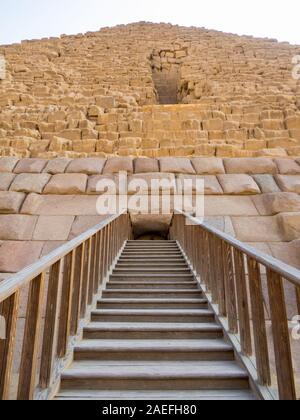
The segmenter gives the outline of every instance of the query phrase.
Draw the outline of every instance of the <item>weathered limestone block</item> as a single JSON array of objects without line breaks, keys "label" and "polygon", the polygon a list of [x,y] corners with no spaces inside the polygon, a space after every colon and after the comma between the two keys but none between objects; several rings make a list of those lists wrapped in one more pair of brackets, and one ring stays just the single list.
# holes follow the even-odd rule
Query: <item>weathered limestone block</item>
[{"label": "weathered limestone block", "polygon": [[0,173],[0,191],[7,191],[10,187],[16,175],[11,173]]},{"label": "weathered limestone block", "polygon": [[79,173],[83,174],[92,175],[101,174],[103,170],[104,166],[106,162],[106,159],[96,158],[85,158],[81,159],[74,159],[69,165],[66,170],[67,173]]},{"label": "weathered limestone block", "polygon": [[164,157],[159,159],[160,165],[160,170],[161,172],[178,174],[196,174],[195,170],[192,165],[190,159],[184,158],[180,158]]},{"label": "weathered limestone block", "polygon": [[40,241],[65,241],[68,239],[71,229],[73,223],[75,218],[74,216],[40,216],[37,221],[34,232],[33,236],[33,240]]},{"label": "weathered limestone block", "polygon": [[30,193],[32,192],[40,194],[43,192],[45,185],[50,181],[51,175],[45,173],[41,174],[23,173],[16,176],[10,188],[10,191]]},{"label": "weathered limestone block", "polygon": [[49,161],[45,169],[44,170],[45,173],[48,173],[54,175],[64,173],[69,164],[71,163],[72,159],[61,157],[63,158],[57,158]]},{"label": "weathered limestone block", "polygon": [[25,194],[21,193],[13,192],[9,192],[3,191],[5,192],[0,192],[0,214],[9,214],[18,213],[25,198]]},{"label": "weathered limestone block", "polygon": [[236,235],[237,239],[244,242],[265,242],[267,237],[267,241],[274,242],[281,242],[284,240],[278,221],[277,216],[271,217],[261,217],[232,217],[232,221],[233,225]]},{"label": "weathered limestone block", "polygon": [[97,225],[107,219],[110,216],[102,216],[96,215],[98,216],[78,216],[76,217],[74,222],[72,225],[68,240],[71,240]]},{"label": "weathered limestone block", "polygon": [[197,174],[200,175],[210,175],[225,174],[225,170],[222,159],[214,158],[194,158],[192,159],[191,159],[193,167],[194,167]]},{"label": "weathered limestone block", "polygon": [[275,159],[275,162],[277,165],[279,173],[283,175],[295,175],[300,174],[300,165],[293,160],[291,159]]},{"label": "weathered limestone block", "polygon": [[242,196],[209,196],[209,195],[205,197],[205,217],[210,216],[258,216],[259,214],[253,202],[250,197]]},{"label": "weathered limestone block", "polygon": [[29,194],[24,203],[21,212],[22,214],[37,215],[64,215],[77,216],[81,215],[86,216],[93,215],[97,215],[97,202],[98,196],[86,195],[45,195]]},{"label": "weathered limestone block", "polygon": [[294,117],[290,117],[285,120],[285,124],[287,129],[300,129],[300,117],[298,116],[292,116]]},{"label": "weathered limestone block", "polygon": [[300,175],[277,175],[275,178],[281,190],[287,192],[293,192],[299,194],[300,194]]},{"label": "weathered limestone block", "polygon": [[238,158],[234,159],[224,159],[224,163],[227,174],[277,174],[277,168],[275,164],[271,159],[261,158]]},{"label": "weathered limestone block", "polygon": [[[273,256],[278,259],[284,262],[285,263],[297,268],[300,269],[300,241],[296,240],[289,243],[270,243],[269,245],[271,249]],[[293,291],[293,295],[294,297],[294,293]]]},{"label": "weathered limestone block", "polygon": [[195,147],[194,154],[196,156],[215,156],[216,152],[216,148],[214,145],[210,144],[203,144]]},{"label": "weathered limestone block", "polygon": [[219,118],[214,118],[216,119],[204,120],[202,123],[204,131],[205,130],[209,131],[220,130],[222,131],[224,128],[224,122],[223,120]]},{"label": "weathered limestone block", "polygon": [[300,212],[300,198],[298,194],[293,193],[281,192],[276,193],[264,194],[252,198],[254,202],[261,215],[274,215],[279,213],[292,212]]},{"label": "weathered limestone block", "polygon": [[36,223],[37,219],[35,216],[21,215],[0,215],[0,240],[31,240]]},{"label": "weathered limestone block", "polygon": [[19,158],[13,157],[1,157],[0,160],[0,173],[6,173],[13,172],[13,171],[19,160]]},{"label": "weathered limestone block", "polygon": [[296,213],[281,213],[278,217],[279,224],[283,232],[283,241],[287,241],[289,242],[298,239],[300,239],[300,212]]},{"label": "weathered limestone block", "polygon": [[38,260],[41,254],[43,246],[43,242],[21,241],[23,242],[9,241],[5,241],[0,244],[0,271],[6,273],[15,273],[20,271],[24,268],[32,264]]},{"label": "weathered limestone block", "polygon": [[134,194],[143,195],[147,195],[151,193],[155,195],[164,194],[170,194],[174,195],[177,191],[176,186],[176,180],[174,174],[162,173],[154,172],[156,173],[150,173],[138,174],[132,175],[128,177],[128,194],[130,195]]},{"label": "weathered limestone block", "polygon": [[[185,184],[186,180],[190,182],[192,186],[192,193],[210,195],[222,195],[223,191],[219,182],[216,176],[212,175],[205,175],[201,176],[197,175],[183,175],[181,174],[177,176],[177,193],[180,194],[184,193],[188,195],[190,193],[189,188],[189,184]],[[203,180],[203,185],[198,182]]]},{"label": "weathered limestone block", "polygon": [[111,158],[107,160],[106,164],[103,171],[103,174],[112,174],[122,172],[126,172],[130,174],[132,174],[134,170],[133,167],[133,158],[127,157],[114,157],[116,158]]},{"label": "weathered limestone block", "polygon": [[73,144],[72,140],[69,140],[67,139],[54,136],[49,146],[49,151],[56,152],[60,152],[65,151],[72,150]]},{"label": "weathered limestone block", "polygon": [[59,174],[53,175],[51,179],[47,185],[44,190],[44,194],[66,194],[68,195],[81,194],[85,193],[88,177],[84,174],[67,173],[69,174]]},{"label": "weathered limestone block", "polygon": [[138,158],[134,160],[134,170],[135,174],[142,173],[152,173],[159,172],[159,163],[157,159],[143,158]]},{"label": "weathered limestone block", "polygon": [[33,159],[28,158],[24,159],[21,159],[17,164],[14,170],[14,173],[18,174],[25,173],[41,173],[44,169],[48,161],[44,159]]},{"label": "weathered limestone block", "polygon": [[111,96],[97,96],[96,99],[96,105],[102,108],[106,108],[106,109],[110,108],[114,108],[116,105],[115,98]]},{"label": "weathered limestone block", "polygon": [[237,195],[241,195],[260,194],[260,190],[253,178],[248,175],[226,174],[228,175],[218,175],[218,179],[222,187],[225,194]]},{"label": "weathered limestone block", "polygon": [[[116,191],[116,193],[119,193],[119,179],[118,175],[107,174],[105,175],[94,175],[89,177],[88,180],[87,190],[87,194],[100,195],[104,194],[105,193],[112,193],[110,189],[113,185],[114,187],[114,191]],[[127,188],[127,176],[126,178],[126,190]]]},{"label": "weathered limestone block", "polygon": [[274,175],[263,174],[261,175],[253,175],[253,178],[258,185],[262,193],[272,193],[279,192],[281,191],[276,182],[273,176]]}]

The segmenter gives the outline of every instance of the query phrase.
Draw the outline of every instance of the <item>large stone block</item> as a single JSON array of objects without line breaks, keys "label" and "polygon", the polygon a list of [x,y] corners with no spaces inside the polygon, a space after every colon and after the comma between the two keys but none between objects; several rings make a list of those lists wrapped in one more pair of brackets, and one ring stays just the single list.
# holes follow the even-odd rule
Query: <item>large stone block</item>
[{"label": "large stone block", "polygon": [[225,174],[225,169],[223,164],[223,160],[218,158],[194,158],[191,160],[195,170],[198,175],[210,175]]},{"label": "large stone block", "polygon": [[13,171],[19,160],[19,158],[13,157],[1,157],[0,160],[0,173],[6,173],[13,172]]},{"label": "large stone block", "polygon": [[97,215],[97,204],[98,196],[80,195],[44,195],[30,194],[26,199],[21,210],[22,214],[43,215],[83,215],[87,216],[92,215]]},{"label": "large stone block", "polygon": [[283,241],[287,241],[289,242],[298,239],[300,239],[300,212],[296,213],[281,213],[278,217],[279,224],[283,232]]},{"label": "large stone block", "polygon": [[21,242],[9,241],[5,241],[0,244],[0,271],[6,273],[15,273],[20,271],[24,268],[36,262],[39,258],[41,254],[43,246],[43,242],[29,242],[25,241]]},{"label": "large stone block", "polygon": [[116,158],[111,158],[107,160],[106,164],[103,171],[103,174],[113,174],[121,172],[126,172],[130,174],[132,174],[134,170],[133,167],[133,158],[127,157],[114,157]]},{"label": "large stone block", "polygon": [[224,159],[224,163],[227,174],[277,174],[277,168],[275,164],[272,159],[264,158],[235,158],[231,159]]},{"label": "large stone block", "polygon": [[277,165],[279,173],[283,175],[295,175],[300,174],[300,165],[298,165],[298,163],[291,159],[275,159],[275,162]]},{"label": "large stone block", "polygon": [[300,212],[300,198],[298,194],[293,193],[281,192],[276,193],[264,194],[257,196],[253,197],[254,202],[261,215],[273,215],[284,212]]},{"label": "large stone block", "polygon": [[70,234],[68,239],[71,240],[87,231],[88,230],[94,227],[108,218],[108,216],[101,216],[98,215],[94,216],[77,216],[72,226]]},{"label": "large stone block", "polygon": [[31,240],[36,223],[37,219],[35,216],[21,215],[0,215],[0,240]]},{"label": "large stone block", "polygon": [[88,177],[84,174],[71,174],[61,174],[53,175],[51,179],[47,185],[44,190],[44,194],[66,194],[68,195],[81,194],[85,193]]},{"label": "large stone block", "polygon": [[[180,174],[177,178],[177,193],[182,195],[183,191],[186,195],[190,195],[189,184],[185,184],[187,180],[192,186],[192,194],[218,195],[222,195],[223,191],[219,182],[216,176],[212,175],[202,175],[204,176],[196,175],[184,175]],[[203,184],[200,182],[203,181]],[[185,186],[186,185],[186,189]]]},{"label": "large stone block", "polygon": [[262,193],[272,193],[279,192],[281,191],[276,182],[273,176],[273,175],[264,174],[262,175],[253,175],[253,178],[258,185]]},{"label": "large stone block", "polygon": [[10,188],[11,191],[30,193],[32,192],[40,194],[43,192],[45,185],[50,181],[51,175],[45,173],[41,174],[22,173],[22,174],[17,175],[12,184]]},{"label": "large stone block", "polygon": [[10,187],[16,175],[11,173],[0,173],[0,191],[7,191]]},{"label": "large stone block", "polygon": [[240,196],[206,196],[204,204],[205,204],[205,217],[210,216],[258,216],[259,214],[253,202],[250,197]]},{"label": "large stone block", "polygon": [[138,174],[132,175],[128,177],[128,194],[130,195],[135,194],[150,195],[150,193],[156,195],[161,193],[166,194],[170,193],[172,195],[176,193],[176,184],[175,175],[173,174],[155,172],[155,173],[142,174]]},{"label": "large stone block", "polygon": [[241,195],[260,194],[260,190],[253,178],[248,175],[241,175],[233,174],[227,175],[219,175],[217,176],[220,183],[225,194],[236,195]]},{"label": "large stone block", "polygon": [[287,192],[293,192],[299,194],[300,194],[300,175],[277,175],[275,178],[281,190]]},{"label": "large stone block", "polygon": [[11,214],[18,213],[25,198],[25,194],[21,193],[13,192],[0,192],[0,214]]},{"label": "large stone block", "polygon": [[294,116],[290,117],[285,120],[286,128],[289,129],[300,129],[300,117],[298,116]]},{"label": "large stone block", "polygon": [[57,159],[50,160],[44,170],[45,173],[48,173],[53,175],[58,174],[64,173],[69,164],[71,163],[72,159],[66,158],[55,158]]},{"label": "large stone block", "polygon": [[75,159],[71,162],[66,171],[68,173],[80,173],[90,175],[94,175],[101,174],[103,170],[104,166],[106,162],[106,159],[96,158],[84,158],[80,159]]},{"label": "large stone block", "polygon": [[27,158],[25,159],[21,159],[17,164],[14,170],[14,173],[18,174],[25,173],[41,173],[45,168],[48,161],[44,159],[35,159]]},{"label": "large stone block", "polygon": [[266,242],[266,237],[269,242],[282,242],[284,239],[276,216],[272,217],[261,217],[232,217],[232,221],[233,225],[236,235],[237,239],[244,242]]},{"label": "large stone block", "polygon": [[134,162],[134,171],[136,174],[141,173],[150,173],[159,172],[159,162],[157,159],[143,158],[136,158]]},{"label": "large stone block", "polygon": [[74,216],[40,216],[36,224],[33,236],[33,240],[40,241],[66,241],[69,236],[71,228],[75,218]]},{"label": "large stone block", "polygon": [[195,170],[192,165],[190,159],[186,158],[180,158],[164,157],[159,160],[160,164],[160,168],[161,172],[167,173],[182,174],[196,174]]}]

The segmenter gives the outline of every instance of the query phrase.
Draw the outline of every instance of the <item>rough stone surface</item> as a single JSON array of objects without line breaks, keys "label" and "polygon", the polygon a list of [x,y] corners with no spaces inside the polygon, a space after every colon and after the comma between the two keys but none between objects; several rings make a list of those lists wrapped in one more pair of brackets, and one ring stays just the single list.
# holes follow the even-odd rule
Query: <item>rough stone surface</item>
[{"label": "rough stone surface", "polygon": [[133,167],[133,159],[131,158],[125,157],[123,158],[112,158],[107,160],[105,167],[104,166],[103,174],[113,174],[121,172],[126,172],[130,174],[132,174],[134,170]]},{"label": "rough stone surface", "polygon": [[[200,175],[179,175],[177,178],[177,188],[178,194],[185,192],[185,183],[186,181],[190,182],[186,185],[186,194],[190,194],[189,190],[189,186],[191,182],[192,188],[192,193],[211,195],[219,195],[224,193],[219,182],[216,176],[210,175],[198,176]],[[202,181],[204,183],[199,183]]]},{"label": "rough stone surface", "polygon": [[287,192],[293,192],[299,194],[300,194],[300,175],[276,175],[276,180],[281,190]]},{"label": "rough stone surface", "polygon": [[263,158],[242,158],[238,159],[225,159],[224,162],[227,174],[273,174],[277,173],[277,168],[275,164],[271,159]]},{"label": "rough stone surface", "polygon": [[281,213],[278,217],[279,223],[283,231],[284,240],[289,242],[300,238],[300,212],[296,213]]},{"label": "rough stone surface", "polygon": [[44,169],[47,163],[47,161],[43,159],[21,159],[17,164],[14,170],[14,173],[18,174],[27,173],[41,173]]},{"label": "rough stone surface", "polygon": [[15,177],[15,174],[9,173],[0,173],[0,191],[7,191],[10,187]]},{"label": "rough stone surface", "polygon": [[57,158],[48,162],[48,163],[44,171],[45,172],[53,175],[58,174],[64,173],[70,163],[71,163],[72,159],[68,158]]},{"label": "rough stone surface", "polygon": [[266,175],[253,175],[253,178],[259,187],[262,193],[272,193],[279,192],[281,191],[274,178],[272,175],[264,174]]},{"label": "rough stone surface", "polygon": [[68,195],[81,194],[85,193],[86,189],[87,181],[88,177],[84,174],[58,174],[53,176],[47,185],[44,190],[44,194],[66,194]]},{"label": "rough stone surface", "polygon": [[285,175],[295,175],[300,174],[300,165],[297,164],[294,160],[288,159],[275,159],[275,162],[277,165],[279,173]]},{"label": "rough stone surface", "polygon": [[0,192],[0,214],[9,214],[18,213],[25,198],[25,194],[21,193],[11,192]]},{"label": "rough stone surface", "polygon": [[101,174],[103,170],[106,161],[105,159],[95,158],[88,158],[84,159],[77,159],[72,161],[67,168],[66,172],[69,173],[79,173],[83,174],[92,175]]},{"label": "rough stone surface", "polygon": [[241,195],[245,194],[247,195],[256,194],[260,194],[260,190],[253,178],[247,175],[236,175],[218,175],[218,179],[223,189],[224,193],[235,195]]},{"label": "rough stone surface", "polygon": [[254,202],[261,215],[274,215],[279,213],[288,212],[300,212],[300,198],[298,194],[281,192],[279,193],[275,193],[265,194],[258,196],[253,197]]},{"label": "rough stone surface", "polygon": [[179,174],[196,174],[195,170],[192,165],[190,160],[185,158],[171,158],[165,157],[160,159],[160,168],[161,172]]},{"label": "rough stone surface", "polygon": [[41,194],[43,191],[45,186],[51,178],[51,175],[45,173],[43,174],[31,174],[23,173],[16,176],[10,188],[11,191],[30,193],[32,192]]},{"label": "rough stone surface", "polygon": [[14,169],[19,159],[15,157],[4,157],[0,158],[0,173],[4,173],[13,172]]},{"label": "rough stone surface", "polygon": [[157,159],[143,158],[136,158],[134,162],[134,171],[136,174],[141,173],[150,173],[159,172],[159,163]]},{"label": "rough stone surface", "polygon": [[198,175],[212,175],[223,174],[225,173],[225,169],[223,164],[223,160],[218,158],[194,158],[193,160],[192,158],[192,163],[195,170]]}]

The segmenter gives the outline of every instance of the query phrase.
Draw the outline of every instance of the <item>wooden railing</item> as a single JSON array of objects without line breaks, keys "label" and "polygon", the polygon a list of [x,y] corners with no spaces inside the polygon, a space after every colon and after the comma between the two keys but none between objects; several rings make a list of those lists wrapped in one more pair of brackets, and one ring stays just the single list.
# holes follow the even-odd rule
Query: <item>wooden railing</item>
[{"label": "wooden railing", "polygon": [[[59,379],[60,375],[75,342],[75,338],[81,333],[84,323],[88,319],[94,299],[99,291],[111,265],[126,240],[131,238],[131,227],[129,214],[122,214],[110,218],[61,247],[36,263],[0,284],[0,314],[6,325],[6,340],[0,340],[0,399],[4,400],[9,398],[13,387],[17,390],[15,398],[22,400],[30,400],[38,398],[48,398],[49,394]],[[20,318],[20,298],[28,289],[28,295],[25,305],[26,312],[22,343],[16,340],[17,322]],[[21,348],[21,355],[17,373],[12,374],[13,359]]]},{"label": "wooden railing", "polygon": [[[287,309],[288,305],[285,298],[285,288],[287,283],[290,290],[294,290],[295,315],[300,314],[300,271],[289,266],[242,243],[228,235],[200,222],[196,219],[181,212],[174,215],[169,237],[178,241],[200,279],[201,283],[218,315],[229,336],[236,338],[235,342],[239,344],[238,352],[242,355],[242,360],[251,360],[254,365],[253,373],[249,368],[254,384],[263,389],[270,390],[271,396],[275,387],[275,397],[284,400],[296,400],[295,374]],[[270,354],[276,360],[272,365]],[[299,361],[299,345],[297,360]],[[270,334],[268,328],[271,324]]]}]

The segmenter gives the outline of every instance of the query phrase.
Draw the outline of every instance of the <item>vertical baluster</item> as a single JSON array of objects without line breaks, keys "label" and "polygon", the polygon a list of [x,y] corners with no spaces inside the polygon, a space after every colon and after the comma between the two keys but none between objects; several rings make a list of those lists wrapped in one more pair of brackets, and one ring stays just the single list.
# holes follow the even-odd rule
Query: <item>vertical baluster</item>
[{"label": "vertical baluster", "polygon": [[9,388],[11,379],[12,367],[13,356],[15,341],[16,331],[16,327],[18,315],[19,301],[19,292],[16,292],[11,296],[4,301],[0,303],[0,313],[1,317],[5,320],[5,339],[0,339],[0,400],[7,400],[9,397]]},{"label": "vertical baluster", "polygon": [[95,295],[98,292],[100,280],[100,257],[101,237],[101,231],[99,231],[96,235],[96,243],[95,260],[95,264],[94,283],[94,288],[93,290]]},{"label": "vertical baluster", "polygon": [[219,315],[222,317],[226,317],[227,315],[226,301],[225,294],[224,267],[223,252],[223,241],[220,239],[216,237],[215,239],[216,253],[216,263],[217,281],[218,299],[219,311]]},{"label": "vertical baluster", "polygon": [[295,380],[294,378],[292,357],[288,325],[288,322],[283,283],[281,276],[269,269],[267,269],[267,278],[272,326],[274,346],[279,394],[281,400],[296,400]]},{"label": "vertical baluster", "polygon": [[237,300],[238,304],[239,326],[239,330],[241,338],[241,342],[242,352],[246,355],[252,355],[252,345],[251,334],[250,319],[248,298],[247,283],[246,279],[244,257],[241,251],[234,249],[235,273],[236,280]]},{"label": "vertical baluster", "polygon": [[269,358],[267,336],[265,318],[264,303],[260,268],[259,263],[252,258],[248,257],[249,286],[250,290],[253,325],[253,329],[258,376],[261,385],[271,385],[271,378]]},{"label": "vertical baluster", "polygon": [[19,374],[18,394],[17,399],[20,400],[32,400],[34,396],[34,392],[37,378],[38,350],[40,337],[40,333],[44,293],[44,289],[45,277],[43,273],[31,281],[29,288],[25,325],[24,332],[23,345],[21,353],[21,360]]},{"label": "vertical baluster", "polygon": [[103,241],[102,248],[103,246],[102,261],[102,281],[106,280],[105,279],[106,273],[106,263],[107,245],[107,226],[106,226],[103,231]]},{"label": "vertical baluster", "polygon": [[209,240],[209,236],[208,232],[204,231],[204,257],[203,255],[204,261],[204,281],[206,288],[208,292],[211,292],[212,287],[211,282],[211,264],[212,264],[210,252]]},{"label": "vertical baluster", "polygon": [[213,303],[217,303],[218,299],[217,279],[216,266],[216,250],[214,237],[213,235],[209,233],[208,235],[209,245],[209,251],[210,267],[209,265],[210,273],[209,271],[211,289],[212,301]]},{"label": "vertical baluster", "polygon": [[67,353],[69,339],[70,335],[71,319],[72,302],[73,284],[74,276],[75,256],[75,252],[73,251],[66,256],[64,260],[62,291],[61,296],[61,301],[59,319],[58,333],[57,350],[57,356],[61,358],[65,357]]},{"label": "vertical baluster", "polygon": [[88,297],[88,305],[91,305],[93,301],[94,290],[95,274],[95,262],[96,242],[96,237],[94,234],[90,239],[90,263],[89,278]]},{"label": "vertical baluster", "polygon": [[234,273],[233,262],[232,249],[230,245],[224,242],[223,245],[224,276],[225,284],[226,303],[228,319],[229,327],[229,332],[233,334],[238,334],[237,306],[236,299],[236,293],[234,279]]},{"label": "vertical baluster", "polygon": [[70,333],[72,336],[77,335],[78,331],[79,322],[80,316],[80,307],[82,286],[83,276],[84,257],[85,249],[85,245],[83,242],[75,251],[75,263],[74,267],[73,288],[72,304],[71,317],[71,322]]},{"label": "vertical baluster", "polygon": [[90,256],[91,244],[90,240],[85,241],[84,252],[83,271],[82,280],[82,284],[81,303],[81,307],[80,314],[81,318],[85,318],[86,314],[87,306],[88,295],[89,285],[90,261]]},{"label": "vertical baluster", "polygon": [[60,260],[52,266],[50,270],[48,284],[44,329],[42,351],[41,356],[40,379],[40,388],[45,389],[50,385],[53,369],[55,353],[54,349],[57,330],[58,316],[59,292],[60,288],[61,260]]}]

